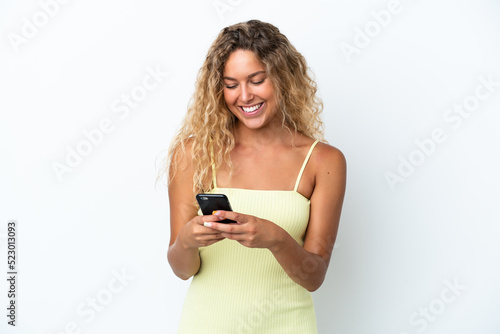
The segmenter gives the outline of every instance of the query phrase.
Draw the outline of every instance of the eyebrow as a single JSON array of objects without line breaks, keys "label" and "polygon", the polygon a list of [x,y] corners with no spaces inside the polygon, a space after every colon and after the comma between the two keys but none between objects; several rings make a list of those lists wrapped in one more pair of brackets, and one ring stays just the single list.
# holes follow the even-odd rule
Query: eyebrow
[{"label": "eyebrow", "polygon": [[[248,76],[247,78],[249,79],[254,77],[260,74],[265,73],[267,72],[265,71],[259,71],[254,73],[253,73],[249,75]],[[237,81],[237,79],[230,77],[224,76],[223,79],[226,80]]]}]

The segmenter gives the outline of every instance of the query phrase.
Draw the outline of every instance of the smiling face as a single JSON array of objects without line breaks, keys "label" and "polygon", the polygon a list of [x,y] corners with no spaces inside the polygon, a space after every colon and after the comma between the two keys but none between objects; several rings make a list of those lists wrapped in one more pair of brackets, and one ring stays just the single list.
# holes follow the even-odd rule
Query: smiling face
[{"label": "smiling face", "polygon": [[238,119],[240,123],[250,129],[260,129],[268,126],[273,119],[277,117],[277,106],[274,95],[274,89],[270,79],[267,75],[264,66],[252,51],[244,50],[236,50],[230,54],[224,68],[223,74],[224,84],[224,90],[223,90],[225,101],[229,109]]}]

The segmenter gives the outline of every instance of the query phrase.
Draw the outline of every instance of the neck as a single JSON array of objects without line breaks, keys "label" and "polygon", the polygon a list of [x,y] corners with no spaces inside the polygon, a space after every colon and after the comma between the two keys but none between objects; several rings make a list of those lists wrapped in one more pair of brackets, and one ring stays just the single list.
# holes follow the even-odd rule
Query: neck
[{"label": "neck", "polygon": [[239,122],[236,124],[234,136],[236,145],[240,145],[254,147],[261,147],[276,144],[290,144],[294,133],[283,127],[279,121],[275,121],[262,128],[256,129],[251,129]]}]

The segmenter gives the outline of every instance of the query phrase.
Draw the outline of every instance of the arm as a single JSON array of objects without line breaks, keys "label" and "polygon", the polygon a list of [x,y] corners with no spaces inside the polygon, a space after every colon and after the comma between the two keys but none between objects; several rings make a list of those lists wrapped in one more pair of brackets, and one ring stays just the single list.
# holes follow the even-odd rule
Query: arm
[{"label": "arm", "polygon": [[199,255],[199,247],[207,246],[223,239],[219,232],[203,226],[204,221],[216,221],[220,219],[215,216],[198,216],[196,207],[194,204],[195,197],[193,193],[193,169],[190,157],[190,146],[186,145],[186,155],[182,156],[176,161],[178,168],[174,177],[170,180],[168,189],[170,210],[170,224],[171,230],[169,247],[167,257],[175,275],[185,280],[196,274],[200,267],[201,263]]},{"label": "arm", "polygon": [[268,248],[286,272],[294,281],[310,291],[318,290],[324,280],[337,234],[345,190],[346,180],[346,163],[345,158],[339,150],[327,145],[322,145],[323,147],[311,157],[309,163],[314,171],[315,179],[315,186],[310,199],[311,203],[311,212],[303,248],[284,230],[272,222],[251,216],[232,212],[222,211],[215,213],[220,217],[232,219],[242,223],[237,225],[210,224],[212,228],[222,231],[221,236],[236,240],[248,247]]},{"label": "arm", "polygon": [[293,280],[308,290],[313,291],[317,290],[323,283],[330,260],[339,225],[346,184],[346,159],[340,151],[327,145],[325,150],[319,151],[312,162],[315,170],[315,187],[310,199],[311,203],[311,211],[310,218],[303,248],[294,241],[288,234],[283,238],[283,242],[279,242],[275,248],[271,250],[284,269]]}]

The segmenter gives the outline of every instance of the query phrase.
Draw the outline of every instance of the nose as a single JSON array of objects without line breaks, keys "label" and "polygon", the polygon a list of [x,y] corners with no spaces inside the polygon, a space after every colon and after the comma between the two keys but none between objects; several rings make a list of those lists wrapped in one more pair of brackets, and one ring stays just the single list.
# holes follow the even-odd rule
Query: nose
[{"label": "nose", "polygon": [[247,103],[251,101],[252,100],[254,96],[252,92],[250,87],[247,85],[241,85],[240,98],[240,99],[243,103]]}]

